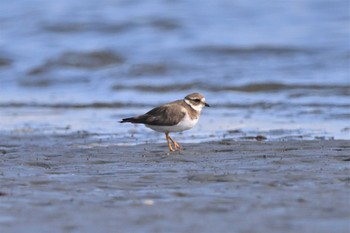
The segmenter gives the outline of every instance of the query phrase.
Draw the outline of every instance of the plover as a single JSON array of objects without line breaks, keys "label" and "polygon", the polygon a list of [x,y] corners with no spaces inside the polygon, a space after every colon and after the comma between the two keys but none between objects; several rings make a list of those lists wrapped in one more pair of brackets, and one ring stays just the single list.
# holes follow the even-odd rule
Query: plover
[{"label": "plover", "polygon": [[[166,138],[168,147],[171,152],[175,151],[177,149],[181,149],[181,146],[174,140],[169,136],[169,133],[174,132],[180,132],[191,129],[195,126],[199,119],[201,111],[203,107],[210,107],[205,101],[205,97],[199,93],[193,93],[186,96],[183,100],[179,100],[162,105],[155,108],[144,114],[139,116],[122,119],[121,123],[128,122],[138,124],[143,124],[147,127],[155,131],[165,133]],[[174,147],[172,147],[171,142],[173,143]]]}]

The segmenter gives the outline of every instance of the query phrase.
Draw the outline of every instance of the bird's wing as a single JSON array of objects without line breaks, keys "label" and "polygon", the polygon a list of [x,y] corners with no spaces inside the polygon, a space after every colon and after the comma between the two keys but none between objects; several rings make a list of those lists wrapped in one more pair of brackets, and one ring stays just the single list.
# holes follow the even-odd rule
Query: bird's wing
[{"label": "bird's wing", "polygon": [[171,103],[169,104],[157,107],[153,109],[146,113],[146,114],[135,117],[133,123],[141,123],[151,125],[170,126],[178,124],[183,118],[185,115],[185,113],[182,106],[175,104]]}]

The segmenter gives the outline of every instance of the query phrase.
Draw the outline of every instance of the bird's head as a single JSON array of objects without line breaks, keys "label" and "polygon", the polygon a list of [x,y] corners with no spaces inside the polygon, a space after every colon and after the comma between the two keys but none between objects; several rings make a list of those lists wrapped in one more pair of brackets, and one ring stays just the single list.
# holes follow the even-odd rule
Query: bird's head
[{"label": "bird's head", "polygon": [[194,93],[187,95],[184,99],[184,101],[189,105],[195,110],[200,112],[201,111],[203,107],[210,107],[210,105],[205,102],[205,98],[202,94],[198,93]]}]

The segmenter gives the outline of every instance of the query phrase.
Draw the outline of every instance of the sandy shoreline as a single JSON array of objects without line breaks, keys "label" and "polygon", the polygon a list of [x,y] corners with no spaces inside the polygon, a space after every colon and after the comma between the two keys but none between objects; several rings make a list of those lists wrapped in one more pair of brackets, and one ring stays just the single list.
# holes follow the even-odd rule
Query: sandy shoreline
[{"label": "sandy shoreline", "polygon": [[166,144],[152,144],[132,146],[120,146],[112,139],[100,139],[74,134],[72,135],[48,135],[30,136],[0,135],[0,232],[350,232],[350,202],[350,140],[311,141],[259,142],[253,141],[223,141],[194,144],[184,144],[185,151],[168,156]]}]

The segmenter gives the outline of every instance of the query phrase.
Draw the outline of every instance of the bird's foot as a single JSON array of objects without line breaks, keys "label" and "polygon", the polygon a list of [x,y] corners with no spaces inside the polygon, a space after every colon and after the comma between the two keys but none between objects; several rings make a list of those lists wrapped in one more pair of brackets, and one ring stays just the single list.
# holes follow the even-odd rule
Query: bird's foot
[{"label": "bird's foot", "polygon": [[175,150],[177,149],[173,149],[170,143],[168,145],[170,153],[171,152],[177,151]]},{"label": "bird's foot", "polygon": [[173,143],[176,151],[176,149],[182,150],[182,147],[175,141],[173,141]]},{"label": "bird's foot", "polygon": [[174,140],[169,136],[170,141],[173,143],[175,150],[182,150],[182,147]]},{"label": "bird's foot", "polygon": [[[167,134],[169,133],[164,134],[166,135],[166,138],[169,150],[171,151],[169,152],[173,152],[177,150],[182,150],[181,146],[174,140]],[[174,149],[171,144],[172,142],[174,146]]]}]

